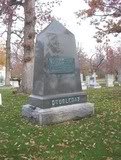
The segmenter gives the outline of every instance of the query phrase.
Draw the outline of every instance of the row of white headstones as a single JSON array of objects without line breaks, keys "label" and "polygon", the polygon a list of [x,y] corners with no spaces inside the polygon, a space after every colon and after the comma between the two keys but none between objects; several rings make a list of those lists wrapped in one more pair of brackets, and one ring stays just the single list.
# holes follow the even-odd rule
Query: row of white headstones
[{"label": "row of white headstones", "polygon": [[[96,79],[97,77],[96,73],[94,73],[90,76],[86,76],[85,79],[86,77],[86,81],[83,80],[83,74],[80,74],[80,77],[82,86],[82,90],[85,90],[90,87],[93,88],[101,88],[101,87],[97,81]],[[106,76],[106,86],[109,87],[113,87],[114,86],[114,82],[115,80],[114,75],[108,74]]]},{"label": "row of white headstones", "polygon": [[[83,74],[80,74],[80,77],[82,86],[82,90],[86,90],[88,87],[97,88],[101,88],[101,86],[97,83],[96,79],[97,77],[96,73],[92,73],[94,74],[91,76],[86,76],[86,82],[83,81]],[[106,78],[107,81],[106,86],[109,87],[113,87],[114,85],[114,75],[107,75]],[[0,105],[2,105],[2,97],[0,92]]]},{"label": "row of white headstones", "polygon": [[[1,70],[0,68],[0,86],[4,86],[5,84],[5,74],[6,70],[4,66]],[[15,81],[10,81],[11,86],[14,87],[19,87],[18,81],[16,80],[17,81],[13,80]]]}]

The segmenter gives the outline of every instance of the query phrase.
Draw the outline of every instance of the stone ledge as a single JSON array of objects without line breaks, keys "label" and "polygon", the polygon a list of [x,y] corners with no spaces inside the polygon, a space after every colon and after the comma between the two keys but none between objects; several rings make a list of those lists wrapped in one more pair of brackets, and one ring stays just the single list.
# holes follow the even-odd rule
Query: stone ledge
[{"label": "stone ledge", "polygon": [[29,104],[23,106],[22,111],[22,116],[29,120],[33,122],[39,123],[41,125],[47,125],[52,124],[59,123],[70,120],[77,120],[85,117],[90,116],[94,114],[94,104],[90,103],[79,103],[81,104],[66,105],[68,106],[55,107],[47,109],[43,109],[29,105]]}]

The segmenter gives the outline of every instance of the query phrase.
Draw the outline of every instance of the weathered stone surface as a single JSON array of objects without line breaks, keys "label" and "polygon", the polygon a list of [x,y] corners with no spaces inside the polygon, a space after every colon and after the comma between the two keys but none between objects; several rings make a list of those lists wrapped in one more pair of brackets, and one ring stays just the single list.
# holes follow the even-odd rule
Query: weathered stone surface
[{"label": "weathered stone surface", "polygon": [[109,87],[114,87],[114,82],[115,78],[114,75],[110,74],[107,74],[106,77],[106,86]]},{"label": "weathered stone surface", "polygon": [[[34,66],[34,67],[33,90],[28,102],[30,105],[34,105],[41,108],[48,108],[53,107],[52,104],[56,97],[61,100],[62,99],[70,96],[71,97],[69,98],[79,97],[80,100],[75,102],[78,103],[82,103],[87,101],[86,94],[81,92],[82,91],[81,87],[80,78],[80,68],[76,51],[75,36],[60,23],[55,20],[37,36],[36,45],[35,61]],[[62,105],[67,105],[71,103],[65,104]],[[73,97],[72,92],[75,96]],[[57,105],[55,106],[59,106],[61,105]]]},{"label": "weathered stone surface", "polygon": [[45,109],[43,108],[48,108],[60,106],[74,104],[87,102],[87,95],[86,97],[85,93],[81,92],[77,92],[73,93],[69,93],[67,94],[68,93],[56,95],[41,96],[31,95],[29,98],[29,104],[33,106],[39,107]]},{"label": "weathered stone surface", "polygon": [[79,103],[81,104],[76,104],[65,106],[49,108],[50,109],[41,109],[37,107],[30,106],[29,104],[23,106],[22,113],[23,116],[27,118],[31,121],[36,122],[41,125],[45,125],[58,123],[70,120],[77,120],[83,118],[87,116],[90,116],[94,114],[94,104],[90,103]]},{"label": "weathered stone surface", "polygon": [[93,114],[94,111],[93,104],[87,103],[87,98],[86,94],[82,92],[82,89],[80,79],[80,67],[77,54],[76,53],[76,48],[75,39],[74,35],[61,24],[57,21],[55,19],[52,23],[37,36],[36,45],[36,49],[34,67],[33,89],[32,94],[29,98],[27,105],[23,106],[22,111],[22,115],[28,119],[38,122],[40,124],[46,124],[57,123],[65,121],[72,119],[77,119]]}]

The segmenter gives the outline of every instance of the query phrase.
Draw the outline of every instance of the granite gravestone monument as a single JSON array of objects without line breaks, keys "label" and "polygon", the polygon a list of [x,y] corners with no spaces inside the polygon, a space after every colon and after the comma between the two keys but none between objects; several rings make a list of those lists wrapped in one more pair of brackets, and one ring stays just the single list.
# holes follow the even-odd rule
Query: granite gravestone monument
[{"label": "granite gravestone monument", "polygon": [[82,92],[81,84],[80,79],[80,68],[76,52],[76,48],[74,35],[61,24],[55,20],[45,29],[37,36],[36,45],[36,49],[34,67],[33,89],[32,94],[29,98],[28,104],[23,106],[22,111],[22,115],[27,118],[31,119],[40,123],[41,124],[46,124],[57,123],[72,119],[77,119],[93,114],[94,111],[93,104],[87,102],[87,98],[86,94]]}]

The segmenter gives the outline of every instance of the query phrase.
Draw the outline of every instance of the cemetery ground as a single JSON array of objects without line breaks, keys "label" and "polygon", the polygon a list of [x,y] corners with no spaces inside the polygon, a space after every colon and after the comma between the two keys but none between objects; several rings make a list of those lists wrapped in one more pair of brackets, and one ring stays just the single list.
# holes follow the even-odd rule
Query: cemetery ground
[{"label": "cemetery ground", "polygon": [[121,87],[115,87],[111,88],[91,89],[86,91],[88,95],[88,100],[93,103],[95,103],[95,114],[91,117],[87,118],[77,121],[72,121],[54,125],[46,126],[40,126],[30,123],[21,117],[21,109],[23,104],[26,104],[27,99],[28,95],[18,94],[13,94],[12,89],[1,89],[0,92],[2,94],[3,106],[0,106],[0,160],[71,160],[69,159],[76,160],[121,160]]}]

